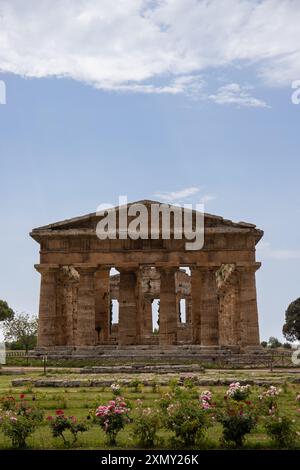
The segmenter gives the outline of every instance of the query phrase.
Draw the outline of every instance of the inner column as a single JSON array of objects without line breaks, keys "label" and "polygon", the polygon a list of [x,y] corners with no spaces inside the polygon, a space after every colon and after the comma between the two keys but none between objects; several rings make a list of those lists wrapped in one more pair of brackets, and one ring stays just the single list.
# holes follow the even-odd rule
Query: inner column
[{"label": "inner column", "polygon": [[109,339],[110,329],[110,268],[105,266],[100,266],[95,275],[95,289],[96,307],[95,320],[96,340],[97,344],[103,344],[107,343]]}]

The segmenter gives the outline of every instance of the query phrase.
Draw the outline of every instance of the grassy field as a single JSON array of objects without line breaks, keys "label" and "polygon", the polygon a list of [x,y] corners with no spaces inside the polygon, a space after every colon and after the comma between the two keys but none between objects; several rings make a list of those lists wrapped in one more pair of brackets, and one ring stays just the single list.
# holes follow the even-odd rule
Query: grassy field
[{"label": "grassy field", "polygon": [[[11,387],[12,378],[21,378],[19,377],[0,375],[0,397],[8,395],[18,398],[21,394],[25,394],[27,401],[42,410],[45,417],[54,414],[56,409],[64,409],[66,415],[75,416],[79,418],[87,417],[90,412],[94,412],[97,406],[105,404],[114,397],[109,387],[75,388],[36,388],[29,385],[21,387]],[[279,398],[279,406],[287,415],[295,419],[297,427],[300,431],[300,414],[297,410],[296,395],[300,393],[300,385],[292,382],[293,374],[274,372],[273,374],[265,372],[242,371],[237,374],[229,371],[208,371],[204,376],[219,377],[226,377],[238,380],[264,377],[275,382],[282,381],[282,391]],[[157,386],[140,386],[138,391],[135,391],[133,386],[122,387],[122,394],[133,406],[136,399],[142,399],[145,404],[152,407],[157,407],[157,400],[170,389],[168,382],[179,376],[171,376],[166,378],[166,384]],[[28,440],[28,448],[43,449],[64,448],[63,443],[57,438],[52,437],[49,427],[45,421]],[[97,424],[91,424],[87,432],[80,435],[75,448],[84,449],[104,449],[108,448],[105,442],[105,434]],[[247,437],[245,448],[273,448],[272,444],[260,424],[255,431]],[[132,431],[132,425],[128,424],[119,434],[117,440],[117,448],[138,448],[137,438]],[[209,428],[204,446],[206,448],[218,448],[222,427],[216,423],[213,427]],[[162,443],[159,448],[171,448],[170,442],[172,437],[172,432],[161,431],[160,436]],[[209,387],[215,398],[222,398],[227,388],[223,386],[213,386]],[[10,448],[10,441],[0,431],[0,448],[5,449]],[[257,396],[261,391],[261,387],[252,386],[252,396]],[[34,378],[41,377],[41,373],[30,372],[30,377]],[[197,389],[200,393],[208,388],[198,386]],[[131,376],[132,380],[144,378],[141,376]],[[159,377],[152,376],[153,381],[159,381]],[[125,377],[119,376],[113,379],[120,380]],[[134,406],[131,416],[134,420]],[[71,374],[73,379],[77,374]]]}]

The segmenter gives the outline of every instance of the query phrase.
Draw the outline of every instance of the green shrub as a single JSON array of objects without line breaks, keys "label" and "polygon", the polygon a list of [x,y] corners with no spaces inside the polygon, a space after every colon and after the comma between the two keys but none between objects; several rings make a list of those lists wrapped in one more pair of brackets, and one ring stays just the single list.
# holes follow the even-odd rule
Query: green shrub
[{"label": "green shrub", "polygon": [[[88,426],[86,421],[82,420],[78,421],[76,417],[72,416],[65,416],[64,411],[62,410],[56,410],[56,417],[49,416],[47,417],[52,433],[53,437],[61,437],[65,446],[70,446],[74,445],[78,438],[78,434],[84,432],[88,430]],[[72,442],[69,441],[66,436],[65,432],[70,432],[72,437]]]},{"label": "green shrub", "polygon": [[0,415],[0,426],[5,436],[9,437],[11,439],[13,447],[21,448],[26,446],[26,440],[34,431],[43,418],[43,413],[34,407],[30,406],[24,394],[20,394],[20,401],[15,400],[13,397],[4,397],[1,401],[2,409],[4,410]]},{"label": "green shrub", "polygon": [[150,407],[144,407],[139,399],[136,410],[137,414],[134,420],[133,428],[133,432],[134,436],[137,436],[139,444],[144,447],[150,448],[156,443],[158,443],[157,433],[161,426],[161,420],[159,412],[155,409]]},{"label": "green shrub", "polygon": [[265,429],[268,435],[278,447],[283,448],[293,447],[297,439],[297,433],[295,427],[294,420],[286,416],[281,416],[275,413],[267,417],[265,421]]},{"label": "green shrub", "polygon": [[242,447],[246,435],[252,431],[255,427],[257,422],[257,412],[251,402],[238,402],[227,400],[224,408],[217,411],[217,420],[222,424],[223,428],[222,440],[223,444],[228,445],[234,444],[235,447]]},{"label": "green shrub", "polygon": [[165,428],[172,431],[175,435],[173,442],[177,445],[188,447],[194,446],[203,439],[204,433],[209,424],[208,415],[207,411],[201,408],[200,403],[183,398],[182,398],[170,403],[166,410],[166,414],[164,416],[164,424]]},{"label": "green shrub", "polygon": [[1,430],[3,431],[4,435],[10,438],[12,442],[12,446],[16,448],[22,448],[26,447],[26,439],[35,431],[37,424],[35,421],[23,415],[19,415],[16,413],[11,411],[7,411],[6,414],[1,416],[0,421]]}]

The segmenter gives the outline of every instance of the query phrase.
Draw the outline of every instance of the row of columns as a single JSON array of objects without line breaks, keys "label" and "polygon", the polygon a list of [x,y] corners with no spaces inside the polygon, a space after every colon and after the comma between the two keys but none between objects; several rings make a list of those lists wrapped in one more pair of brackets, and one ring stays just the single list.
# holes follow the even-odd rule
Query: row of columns
[{"label": "row of columns", "polygon": [[[92,346],[98,343],[104,344],[109,341],[111,320],[109,289],[109,267],[81,266],[67,270],[61,278],[61,267],[48,265],[36,265],[37,270],[41,273],[41,285],[38,342],[39,346],[57,346],[61,345]],[[217,266],[192,266],[191,271],[191,286],[192,308],[191,326],[192,330],[192,343],[204,346],[218,346],[226,335],[222,335],[222,321],[220,321],[219,296],[216,279]],[[119,303],[118,346],[140,344],[145,328],[145,302],[141,290],[141,269],[118,268],[120,272]],[[249,266],[237,266],[237,294],[229,315],[232,321],[240,325],[237,341],[241,346],[258,346],[259,338],[255,273],[260,264],[255,263]],[[178,312],[175,279],[175,273],[179,267],[159,267],[160,279],[159,346],[166,347],[177,344]]]}]

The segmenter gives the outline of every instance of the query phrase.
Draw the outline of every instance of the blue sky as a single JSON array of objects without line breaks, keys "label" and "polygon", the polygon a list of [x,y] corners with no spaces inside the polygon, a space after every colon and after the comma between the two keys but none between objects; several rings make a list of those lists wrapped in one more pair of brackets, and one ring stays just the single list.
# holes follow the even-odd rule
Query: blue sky
[{"label": "blue sky", "polygon": [[[59,3],[55,2],[50,18],[38,11],[29,24],[49,26],[40,44],[30,44],[30,34],[25,37],[21,47],[16,39],[11,40],[9,32],[16,28],[22,38],[22,27],[19,17],[20,3],[0,1],[4,16],[0,38],[0,78],[6,85],[6,104],[0,105],[0,168],[1,172],[0,295],[16,310],[38,313],[39,277],[32,265],[38,261],[38,245],[27,235],[33,227],[94,211],[101,202],[117,203],[119,194],[126,194],[131,201],[148,198],[157,199],[157,194],[172,192],[173,202],[198,202],[201,198],[207,200],[206,211],[234,220],[252,222],[265,231],[264,239],[256,255],[263,265],[257,276],[261,331],[262,340],[272,335],[280,337],[286,306],[300,296],[299,267],[300,262],[299,151],[300,106],[291,103],[292,81],[300,78],[300,62],[288,62],[291,53],[298,52],[280,32],[287,29],[277,23],[277,34],[269,32],[266,22],[265,37],[260,37],[261,50],[241,53],[225,61],[228,51],[220,58],[217,46],[206,53],[193,47],[192,37],[187,45],[184,65],[175,40],[169,37],[168,51],[160,56],[158,50],[149,50],[148,43],[140,45],[136,38],[126,39],[137,55],[129,56],[126,44],[118,53],[117,65],[107,64],[107,58],[90,51],[87,59],[93,58],[94,70],[85,59],[85,49],[78,46],[80,73],[71,60],[61,61],[70,52],[51,49],[50,42],[57,32],[50,30],[56,14],[59,22],[64,22]],[[292,1],[283,1],[285,11],[277,1],[260,2],[266,10],[253,12],[254,18],[248,16],[249,39],[267,13],[275,15],[277,7],[279,16],[290,25],[290,36],[294,33],[293,24],[300,16],[300,5]],[[95,1],[82,2],[80,15],[91,20],[95,14]],[[237,19],[250,8],[248,1],[235,2]],[[133,6],[126,14],[136,19],[135,4],[149,3],[128,1],[119,3]],[[196,188],[191,196],[176,199],[176,192]],[[106,34],[114,40],[116,27],[108,34],[113,21],[105,23]],[[148,26],[151,42],[155,19],[151,16]],[[271,62],[268,47],[272,38],[275,51]],[[237,26],[233,25],[241,45],[244,40]],[[147,60],[139,62],[139,51],[145,52]],[[222,25],[231,24],[232,16],[224,17]],[[198,2],[188,0],[197,15]],[[184,17],[181,24],[188,25],[193,17]],[[121,60],[124,56],[131,66],[126,68]],[[154,11],[162,20],[166,12]],[[221,21],[214,16],[219,31]],[[45,61],[41,59],[47,50],[49,55]],[[245,5],[245,11],[239,12],[240,4]],[[93,29],[90,23],[88,31],[93,37]],[[101,24],[96,24],[95,31],[101,30]],[[171,22],[170,10],[166,18]],[[84,40],[79,36],[77,45]]]}]

